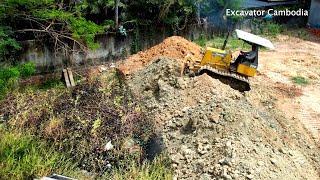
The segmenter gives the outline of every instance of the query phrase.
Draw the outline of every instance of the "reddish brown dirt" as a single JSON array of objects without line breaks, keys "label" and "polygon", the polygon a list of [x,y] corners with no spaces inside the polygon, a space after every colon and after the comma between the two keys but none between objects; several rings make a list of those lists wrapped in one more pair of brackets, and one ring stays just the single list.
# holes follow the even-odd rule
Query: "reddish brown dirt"
[{"label": "reddish brown dirt", "polygon": [[315,36],[319,36],[320,38],[320,30],[318,29],[309,29],[309,32],[315,35]]},{"label": "reddish brown dirt", "polygon": [[129,57],[126,61],[118,63],[119,68],[126,74],[128,74],[142,67],[149,62],[157,58],[164,57],[176,60],[180,62],[181,62],[185,55],[186,56],[189,52],[192,57],[196,59],[200,59],[201,57],[202,48],[196,44],[178,36],[173,36],[166,39],[161,43],[145,51],[140,52]]}]

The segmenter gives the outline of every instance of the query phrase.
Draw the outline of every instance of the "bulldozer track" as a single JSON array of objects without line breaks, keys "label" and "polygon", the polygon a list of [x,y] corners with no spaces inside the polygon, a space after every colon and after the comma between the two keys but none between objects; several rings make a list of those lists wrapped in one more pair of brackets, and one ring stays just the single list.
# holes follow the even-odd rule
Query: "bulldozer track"
[{"label": "bulldozer track", "polygon": [[300,109],[299,116],[301,120],[302,118],[302,122],[304,125],[310,132],[314,138],[318,141],[320,140],[320,123],[319,119],[315,118],[310,112],[301,111]]},{"label": "bulldozer track", "polygon": [[200,73],[202,71],[207,70],[213,73],[221,75],[226,77],[230,77],[247,83],[249,84],[249,80],[248,77],[243,76],[239,74],[230,72],[231,71],[220,70],[207,65],[205,65],[200,68],[198,72]]}]

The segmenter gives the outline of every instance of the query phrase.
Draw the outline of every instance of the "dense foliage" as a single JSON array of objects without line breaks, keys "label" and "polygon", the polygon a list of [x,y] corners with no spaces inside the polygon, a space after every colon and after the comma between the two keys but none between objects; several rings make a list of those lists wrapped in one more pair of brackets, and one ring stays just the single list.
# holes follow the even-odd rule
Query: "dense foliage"
[{"label": "dense foliage", "polygon": [[45,0],[41,1],[35,0],[4,0],[0,2],[0,61],[14,61],[16,55],[21,48],[18,42],[19,40],[37,39],[53,44],[56,50],[74,51],[75,45],[85,52],[89,49],[96,49],[100,45],[94,42],[96,34],[109,32],[110,31],[119,31],[120,26],[122,34],[126,35],[125,29],[150,29],[150,27],[161,27],[166,28],[174,32],[184,29],[188,23],[194,19],[196,12],[196,0],[167,0],[163,1],[157,0],[151,0],[145,1],[139,0],[135,1],[131,0],[71,0]]},{"label": "dense foliage", "polygon": [[0,62],[9,61],[14,61],[14,55],[15,51],[17,51],[21,49],[21,47],[17,41],[13,37],[13,33],[10,27],[2,26],[0,24]]}]

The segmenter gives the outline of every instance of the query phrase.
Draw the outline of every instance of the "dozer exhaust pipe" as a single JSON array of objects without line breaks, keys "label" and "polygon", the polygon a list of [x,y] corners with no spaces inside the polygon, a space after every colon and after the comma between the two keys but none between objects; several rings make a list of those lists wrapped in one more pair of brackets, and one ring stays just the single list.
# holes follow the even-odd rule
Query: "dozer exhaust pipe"
[{"label": "dozer exhaust pipe", "polygon": [[230,33],[230,31],[228,31],[226,38],[223,45],[222,50],[225,50],[229,37]]}]

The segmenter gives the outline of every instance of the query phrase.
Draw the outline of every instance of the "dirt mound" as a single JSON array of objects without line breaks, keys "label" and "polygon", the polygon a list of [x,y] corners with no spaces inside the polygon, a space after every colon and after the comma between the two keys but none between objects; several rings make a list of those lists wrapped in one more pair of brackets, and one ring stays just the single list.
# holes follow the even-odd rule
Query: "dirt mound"
[{"label": "dirt mound", "polygon": [[320,156],[317,147],[299,132],[292,119],[287,119],[274,108],[275,99],[261,90],[257,91],[253,90],[247,93],[241,93],[214,79],[205,74],[192,78],[178,76],[179,66],[174,60],[164,59],[159,59],[152,62],[142,69],[132,74],[128,81],[133,93],[140,96],[144,104],[148,109],[148,117],[157,122],[164,149],[168,152],[173,164],[172,164],[178,179],[270,179],[319,179],[320,172],[319,167]]},{"label": "dirt mound", "polygon": [[152,60],[162,57],[164,57],[176,60],[181,60],[189,53],[193,58],[197,59],[202,58],[200,54],[202,51],[201,47],[196,44],[185,39],[179,36],[173,36],[166,39],[161,43],[145,51],[143,51],[131,56],[125,61],[119,64],[119,68],[126,74],[128,74],[140,68]]}]

